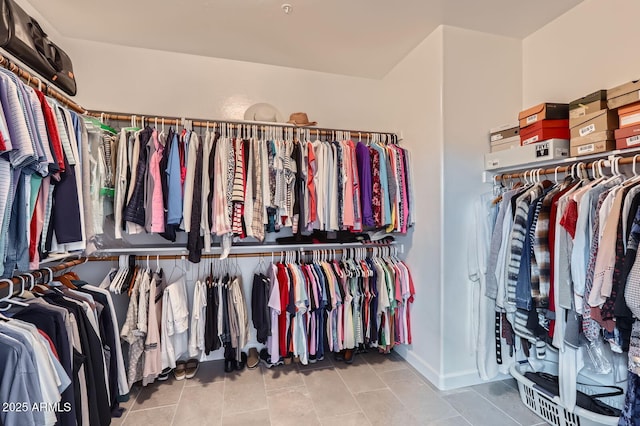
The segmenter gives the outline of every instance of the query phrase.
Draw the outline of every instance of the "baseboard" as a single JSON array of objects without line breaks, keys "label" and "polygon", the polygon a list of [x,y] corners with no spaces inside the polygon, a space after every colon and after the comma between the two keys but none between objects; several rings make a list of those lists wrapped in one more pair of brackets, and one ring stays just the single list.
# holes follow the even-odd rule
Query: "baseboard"
[{"label": "baseboard", "polygon": [[494,378],[488,381],[483,380],[476,369],[469,370],[442,375],[413,351],[403,346],[394,348],[394,350],[422,375],[439,389],[445,391],[479,384],[508,379],[511,375],[500,374]]}]

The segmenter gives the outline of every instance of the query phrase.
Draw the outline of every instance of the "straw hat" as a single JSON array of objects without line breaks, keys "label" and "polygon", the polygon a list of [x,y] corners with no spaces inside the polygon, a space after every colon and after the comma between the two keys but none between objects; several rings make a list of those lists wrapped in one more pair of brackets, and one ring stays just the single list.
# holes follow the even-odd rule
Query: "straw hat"
[{"label": "straw hat", "polygon": [[308,117],[306,113],[302,112],[291,113],[288,123],[293,124],[297,126],[313,126],[317,124],[317,122],[310,122]]},{"label": "straw hat", "polygon": [[277,108],[270,104],[266,103],[256,103],[247,109],[244,114],[244,119],[250,121],[271,122],[278,123],[282,123],[285,121],[284,117]]}]

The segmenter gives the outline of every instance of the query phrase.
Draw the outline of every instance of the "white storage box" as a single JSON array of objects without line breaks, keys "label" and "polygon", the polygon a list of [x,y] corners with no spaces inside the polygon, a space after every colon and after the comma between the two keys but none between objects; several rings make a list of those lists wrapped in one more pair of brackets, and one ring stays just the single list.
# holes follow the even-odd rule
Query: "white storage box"
[{"label": "white storage box", "polygon": [[565,139],[552,139],[528,145],[491,153],[485,155],[485,169],[490,170],[519,165],[524,164],[533,165],[537,162],[565,159],[569,157],[569,140]]}]

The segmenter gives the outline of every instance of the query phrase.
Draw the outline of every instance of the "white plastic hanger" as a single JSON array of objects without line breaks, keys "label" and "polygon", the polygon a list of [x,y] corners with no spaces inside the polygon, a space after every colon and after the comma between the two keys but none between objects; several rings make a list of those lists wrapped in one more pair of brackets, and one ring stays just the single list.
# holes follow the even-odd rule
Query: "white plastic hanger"
[{"label": "white plastic hanger", "polygon": [[29,306],[27,304],[11,298],[13,297],[14,285],[13,281],[10,279],[0,279],[0,283],[5,282],[9,284],[9,289],[8,296],[2,299],[0,299],[0,303],[7,303],[8,305],[4,308],[0,308],[0,311],[6,311],[10,309],[13,305],[25,307]]}]

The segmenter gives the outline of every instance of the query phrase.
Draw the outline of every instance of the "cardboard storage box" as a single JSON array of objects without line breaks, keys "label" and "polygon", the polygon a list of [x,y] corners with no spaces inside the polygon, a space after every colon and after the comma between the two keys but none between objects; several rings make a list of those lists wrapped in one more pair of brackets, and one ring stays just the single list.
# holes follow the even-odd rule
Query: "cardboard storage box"
[{"label": "cardboard storage box", "polygon": [[510,124],[491,129],[490,132],[490,142],[498,142],[504,139],[510,138],[514,136],[518,136],[520,131],[519,126],[516,122],[515,124]]},{"label": "cardboard storage box", "polygon": [[580,106],[584,105],[598,101],[607,101],[607,90],[602,89],[591,93],[581,98],[575,100],[569,103],[569,108],[570,110],[578,108]]},{"label": "cardboard storage box", "polygon": [[575,100],[569,103],[570,118],[576,118],[598,110],[606,108],[607,94],[607,90],[599,90],[583,97]]},{"label": "cardboard storage box", "polygon": [[610,89],[607,92],[608,109],[613,109],[640,101],[640,80],[635,80]]},{"label": "cardboard storage box", "polygon": [[519,122],[521,129],[543,120],[554,120],[569,119],[569,104],[551,103],[543,103],[525,110],[519,113]]},{"label": "cardboard storage box", "polygon": [[607,109],[607,105],[608,105],[606,100],[597,101],[579,106],[575,109],[571,109],[569,113],[569,119],[575,119],[583,116],[600,110]]},{"label": "cardboard storage box", "polygon": [[550,139],[569,139],[570,135],[569,124],[569,120],[543,120],[521,129],[520,136],[522,145],[526,145],[539,142]]},{"label": "cardboard storage box", "polygon": [[615,149],[616,145],[615,140],[605,140],[598,142],[592,142],[587,144],[581,145],[572,145],[570,149],[570,155],[574,157],[595,154],[607,152]]},{"label": "cardboard storage box", "polygon": [[502,151],[485,154],[485,169],[490,170],[544,161],[557,160],[567,158],[569,154],[569,139],[552,139],[543,142],[528,145]]},{"label": "cardboard storage box", "polygon": [[607,131],[602,131],[595,133],[590,133],[582,137],[571,138],[570,145],[575,146],[585,145],[590,143],[599,142],[607,140],[615,140],[614,130],[609,130]]},{"label": "cardboard storage box", "polygon": [[634,125],[636,126],[627,127],[619,129],[615,131],[614,136],[616,140],[616,149],[620,149],[633,148],[640,146],[640,125]]},{"label": "cardboard storage box", "polygon": [[618,115],[616,111],[606,110],[601,110],[584,116],[570,120],[571,134],[571,138],[582,137],[586,136],[591,133],[597,133],[609,130],[614,130],[618,128]]},{"label": "cardboard storage box", "polygon": [[618,111],[620,128],[630,127],[640,123],[640,103],[635,103],[624,107],[619,108]]},{"label": "cardboard storage box", "polygon": [[493,142],[490,143],[490,152],[495,152],[520,146],[520,136],[514,136],[512,137]]}]

